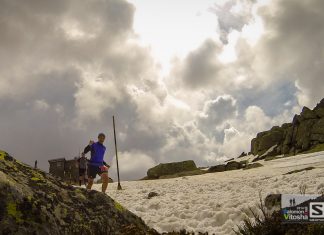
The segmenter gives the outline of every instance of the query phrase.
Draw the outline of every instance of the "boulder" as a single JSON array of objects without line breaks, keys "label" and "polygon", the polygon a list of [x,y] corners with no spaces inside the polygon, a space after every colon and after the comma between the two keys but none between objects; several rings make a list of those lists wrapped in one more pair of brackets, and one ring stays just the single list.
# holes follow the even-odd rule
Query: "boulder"
[{"label": "boulder", "polygon": [[207,172],[211,172],[209,173],[216,172],[222,172],[226,170],[225,165],[215,165],[217,166],[213,166],[209,168]]},{"label": "boulder", "polygon": [[145,224],[143,220],[125,208],[107,195],[93,190],[89,191],[85,189],[67,185],[60,180],[40,170],[35,169],[16,160],[3,151],[0,151],[0,234],[94,234],[120,234],[136,235],[145,234],[158,235],[159,233]]},{"label": "boulder", "polygon": [[147,176],[151,179],[157,179],[161,176],[168,175],[173,175],[181,172],[198,170],[194,161],[190,160],[188,161],[186,161],[160,164],[154,167],[149,169],[147,172]]},{"label": "boulder", "polygon": [[242,168],[242,164],[238,162],[234,161],[230,161],[232,162],[228,162],[225,167],[225,169],[226,171],[231,170],[235,170],[240,169]]},{"label": "boulder", "polygon": [[244,170],[248,170],[249,169],[261,167],[264,166],[260,163],[256,162],[254,163],[252,163],[245,166]]},{"label": "boulder", "polygon": [[151,192],[149,193],[147,198],[150,199],[153,197],[155,197],[159,195],[159,194],[155,192]]}]

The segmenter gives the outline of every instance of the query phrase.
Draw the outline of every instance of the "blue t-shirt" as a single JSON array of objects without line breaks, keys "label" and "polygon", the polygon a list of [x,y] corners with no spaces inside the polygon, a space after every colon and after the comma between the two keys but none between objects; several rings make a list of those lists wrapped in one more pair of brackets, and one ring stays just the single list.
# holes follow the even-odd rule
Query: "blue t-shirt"
[{"label": "blue t-shirt", "polygon": [[98,142],[95,142],[97,143],[93,143],[90,147],[91,147],[91,157],[89,163],[91,165],[97,166],[101,166],[103,165],[105,150],[106,152],[106,147],[102,144]]}]

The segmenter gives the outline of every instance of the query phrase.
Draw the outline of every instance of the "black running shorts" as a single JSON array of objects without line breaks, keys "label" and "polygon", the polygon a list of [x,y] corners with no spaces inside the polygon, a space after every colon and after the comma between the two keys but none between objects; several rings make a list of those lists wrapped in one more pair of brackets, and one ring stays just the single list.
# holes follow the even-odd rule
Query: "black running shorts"
[{"label": "black running shorts", "polygon": [[97,173],[99,176],[103,173],[107,173],[108,172],[108,168],[103,166],[98,166],[88,165],[88,178],[89,178],[93,179],[96,178]]}]

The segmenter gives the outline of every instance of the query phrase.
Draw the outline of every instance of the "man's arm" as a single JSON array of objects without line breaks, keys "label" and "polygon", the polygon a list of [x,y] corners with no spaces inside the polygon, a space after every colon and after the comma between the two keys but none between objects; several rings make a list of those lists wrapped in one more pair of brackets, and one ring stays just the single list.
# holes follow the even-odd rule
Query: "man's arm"
[{"label": "man's arm", "polygon": [[94,142],[92,140],[91,142],[90,140],[89,145],[86,146],[83,152],[85,154],[87,154],[90,150],[91,152],[91,147]]},{"label": "man's arm", "polygon": [[83,150],[84,154],[87,154],[90,150],[91,152],[91,147],[92,146],[88,145],[84,148],[84,152]]}]

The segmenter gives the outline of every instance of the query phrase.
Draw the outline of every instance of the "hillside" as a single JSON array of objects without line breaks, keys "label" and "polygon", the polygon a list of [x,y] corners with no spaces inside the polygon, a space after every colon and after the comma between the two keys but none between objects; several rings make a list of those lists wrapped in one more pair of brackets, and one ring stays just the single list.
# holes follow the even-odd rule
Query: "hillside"
[{"label": "hillside", "polygon": [[105,194],[95,191],[88,191],[84,189],[67,185],[60,180],[42,171],[34,169],[16,160],[7,153],[0,150],[0,234],[109,234],[127,234],[131,235],[142,234],[149,234],[153,235],[158,234],[154,229],[150,229],[140,218],[126,209],[117,202]]}]

